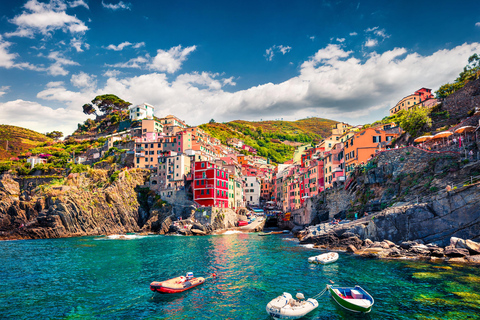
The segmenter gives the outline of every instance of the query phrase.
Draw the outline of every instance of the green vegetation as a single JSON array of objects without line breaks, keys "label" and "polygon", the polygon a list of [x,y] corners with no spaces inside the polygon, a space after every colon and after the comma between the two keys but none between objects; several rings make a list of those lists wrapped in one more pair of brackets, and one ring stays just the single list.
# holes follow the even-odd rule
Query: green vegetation
[{"label": "green vegetation", "polygon": [[52,142],[52,139],[44,135],[34,131],[27,129],[15,126],[7,125],[0,125],[0,160],[10,160],[11,158],[15,158],[19,156],[23,153],[32,148],[47,142]]},{"label": "green vegetation", "polygon": [[[337,122],[332,120],[317,118],[309,118],[295,121],[273,121],[251,122],[239,120],[226,123],[218,123],[212,122],[199,126],[201,128],[214,137],[219,139],[223,144],[227,144],[228,138],[236,138],[241,140],[246,144],[256,149],[259,155],[268,158],[277,163],[282,163],[292,158],[295,148],[292,144],[286,144],[283,142],[296,142],[300,144],[314,143],[320,141],[322,137],[330,135],[332,126]],[[244,150],[242,153],[247,154]]]},{"label": "green vegetation", "polygon": [[438,99],[439,98],[445,98],[462,88],[470,81],[478,79],[480,76],[480,57],[478,54],[474,54],[468,58],[468,64],[464,68],[457,78],[452,84],[448,83],[443,85],[435,92]]}]

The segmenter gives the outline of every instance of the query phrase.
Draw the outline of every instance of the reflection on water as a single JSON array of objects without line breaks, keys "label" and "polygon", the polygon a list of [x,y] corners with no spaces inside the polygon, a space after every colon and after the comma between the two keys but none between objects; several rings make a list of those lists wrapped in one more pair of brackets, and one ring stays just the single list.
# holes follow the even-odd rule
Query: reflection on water
[{"label": "reflection on water", "polygon": [[[323,290],[326,284],[333,282],[347,286],[360,285],[375,297],[375,305],[369,315],[355,315],[338,307],[327,294],[319,298],[319,307],[304,319],[475,319],[480,311],[480,273],[477,267],[406,261],[392,261],[370,260],[342,253],[337,263],[326,265],[308,264],[307,258],[318,254],[318,250],[299,245],[297,240],[287,235],[260,237],[255,234],[236,233],[226,235],[195,237],[142,236],[126,235],[124,239],[112,237],[96,237],[6,242],[0,242],[0,257],[3,268],[0,274],[0,319],[21,319],[34,317],[56,319],[270,319],[264,310],[267,303],[284,292],[294,294],[300,291],[310,298]],[[183,275],[189,271],[206,278],[204,284],[179,294],[165,295],[151,292],[148,285],[153,281],[160,281]]]}]

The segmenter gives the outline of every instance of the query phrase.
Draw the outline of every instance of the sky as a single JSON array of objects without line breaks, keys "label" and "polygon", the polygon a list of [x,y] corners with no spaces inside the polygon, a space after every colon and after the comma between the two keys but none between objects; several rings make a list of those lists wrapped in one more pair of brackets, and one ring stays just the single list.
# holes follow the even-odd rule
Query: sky
[{"label": "sky", "polygon": [[237,120],[294,120],[310,117],[322,117],[357,125],[381,119],[402,98],[423,87],[437,90],[440,85],[454,81],[473,53],[480,53],[480,1],[474,1],[371,1],[284,0],[272,1],[211,1],[189,0],[161,1],[75,0],[18,0],[0,2],[0,123],[21,126],[43,133],[58,130],[68,135],[89,117],[82,113],[82,106],[101,94],[114,94],[136,106],[145,102],[154,106],[156,116],[176,115],[191,125],[198,125],[213,119],[218,122]]}]

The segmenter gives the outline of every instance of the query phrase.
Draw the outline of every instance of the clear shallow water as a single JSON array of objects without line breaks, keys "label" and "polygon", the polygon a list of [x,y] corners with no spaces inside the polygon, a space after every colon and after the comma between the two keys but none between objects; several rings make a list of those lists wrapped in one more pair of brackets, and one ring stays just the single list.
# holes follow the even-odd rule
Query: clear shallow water
[{"label": "clear shallow water", "polygon": [[[86,237],[79,238],[0,242],[0,319],[258,319],[270,319],[265,310],[265,304],[285,291],[294,295],[299,290],[309,297],[321,292],[330,279],[341,285],[362,285],[375,299],[375,305],[369,315],[356,315],[340,309],[327,294],[319,299],[319,307],[302,319],[480,319],[480,268],[418,262],[370,260],[342,253],[338,262],[327,266],[309,265],[306,258],[322,253],[314,249],[302,246],[282,235],[263,237],[252,234],[230,234],[204,237],[182,237],[152,236],[127,239]],[[192,270],[196,276],[208,276],[213,272],[219,274],[217,278],[207,280],[205,284],[180,294],[172,295],[153,294],[149,289],[150,282],[164,280],[183,274]]]}]

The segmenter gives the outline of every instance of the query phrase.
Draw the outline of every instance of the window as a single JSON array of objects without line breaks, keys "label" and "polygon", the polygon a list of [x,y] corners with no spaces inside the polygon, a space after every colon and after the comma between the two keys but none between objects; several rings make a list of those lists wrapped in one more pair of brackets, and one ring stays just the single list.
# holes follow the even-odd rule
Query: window
[{"label": "window", "polygon": [[251,187],[253,187],[253,183],[251,183]]},{"label": "window", "polygon": [[204,195],[204,190],[201,190],[201,195]]},{"label": "window", "polygon": [[154,148],[154,144],[152,143],[150,147],[153,148]]},{"label": "window", "polygon": [[197,180],[196,183],[197,186],[199,186],[199,180]]},{"label": "window", "polygon": [[210,193],[210,189],[207,189],[207,192],[206,192],[208,196]]},{"label": "window", "polygon": [[204,185],[205,184],[205,180],[201,180],[201,185]]},{"label": "window", "polygon": [[201,166],[203,169],[205,167],[205,163],[202,163]]}]

